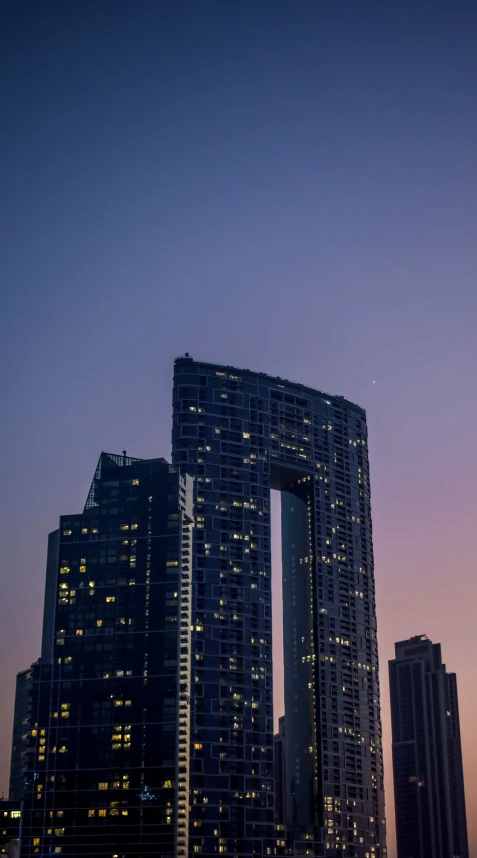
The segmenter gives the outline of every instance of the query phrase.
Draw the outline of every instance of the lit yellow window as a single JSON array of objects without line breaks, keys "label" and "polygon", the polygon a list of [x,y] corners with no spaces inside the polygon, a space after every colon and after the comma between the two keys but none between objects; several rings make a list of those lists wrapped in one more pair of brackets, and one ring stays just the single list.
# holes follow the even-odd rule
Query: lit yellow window
[{"label": "lit yellow window", "polygon": [[139,485],[139,479],[133,479],[132,482],[133,485]]},{"label": "lit yellow window", "polygon": [[96,621],[96,625],[99,627],[101,627],[103,623],[103,622],[101,619]]},{"label": "lit yellow window", "polygon": [[63,531],[63,535],[65,536],[69,536],[72,535],[72,530],[70,529],[64,529]]},{"label": "lit yellow window", "polygon": [[81,531],[82,534],[87,534],[88,532],[88,528],[82,528]]},{"label": "lit yellow window", "polygon": [[94,817],[95,815],[95,809],[89,809],[88,812],[88,817]]},{"label": "lit yellow window", "polygon": [[113,596],[107,596],[106,598],[106,602],[109,603],[115,602],[115,597]]},{"label": "lit yellow window", "polygon": [[98,785],[98,789],[101,790],[107,790],[108,788],[108,782],[99,782]]},{"label": "lit yellow window", "polygon": [[106,809],[99,809],[98,812],[98,816],[103,817],[104,817],[108,814],[107,813]]}]

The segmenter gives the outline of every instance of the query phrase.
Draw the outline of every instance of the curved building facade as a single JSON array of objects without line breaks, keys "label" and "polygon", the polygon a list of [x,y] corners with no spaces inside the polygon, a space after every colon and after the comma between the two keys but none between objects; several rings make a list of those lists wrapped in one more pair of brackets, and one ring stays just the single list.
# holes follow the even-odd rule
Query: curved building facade
[{"label": "curved building facade", "polygon": [[[195,521],[193,555],[189,777],[190,793],[189,854],[243,856],[277,854],[293,849],[294,854],[334,855],[352,858],[379,858],[385,854],[384,796],[369,471],[365,411],[354,403],[292,382],[243,369],[198,362],[186,355],[175,361],[173,403],[173,464],[195,479]],[[274,804],[270,490],[281,491],[284,621],[285,705],[285,758],[283,785],[286,825],[276,830]]]}]

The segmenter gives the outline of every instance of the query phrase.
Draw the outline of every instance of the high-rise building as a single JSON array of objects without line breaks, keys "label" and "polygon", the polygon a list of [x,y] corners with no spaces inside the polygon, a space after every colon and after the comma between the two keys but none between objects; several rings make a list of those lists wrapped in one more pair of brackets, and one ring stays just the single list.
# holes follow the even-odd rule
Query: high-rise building
[{"label": "high-rise building", "polygon": [[83,513],[61,516],[58,530],[49,539],[41,661],[33,676],[22,846],[22,858],[51,855],[138,858],[155,855],[172,858],[187,849],[189,770],[189,721],[190,673],[192,481],[161,459],[141,460],[125,455],[101,454]]},{"label": "high-rise building", "polygon": [[285,845],[274,830],[274,797],[270,502],[270,489],[281,491],[282,517],[286,745],[285,788],[286,817],[296,853],[374,858],[385,855],[384,794],[366,412],[355,403],[283,379],[232,367],[196,362],[187,355],[175,361],[173,407],[173,463],[196,480],[192,641],[194,683],[191,698],[190,851],[205,856],[262,856]]},{"label": "high-rise building", "polygon": [[285,773],[285,716],[279,717],[278,730],[274,737],[274,763],[275,793],[275,820],[277,824],[285,824],[286,816],[285,791],[286,776]]},{"label": "high-rise building", "polygon": [[22,801],[24,792],[27,748],[29,743],[31,726],[31,705],[33,678],[35,670],[37,670],[38,662],[29,668],[17,674],[16,683],[11,757],[9,799],[18,803]]},{"label": "high-rise building", "polygon": [[456,675],[447,672],[442,660],[440,644],[434,644],[423,634],[395,644],[395,659],[389,662],[392,727],[392,739],[397,847],[398,858],[468,858],[468,847]]},{"label": "high-rise building", "polygon": [[21,803],[13,800],[6,800],[0,799],[0,855],[12,858],[19,858],[20,854],[21,805]]}]

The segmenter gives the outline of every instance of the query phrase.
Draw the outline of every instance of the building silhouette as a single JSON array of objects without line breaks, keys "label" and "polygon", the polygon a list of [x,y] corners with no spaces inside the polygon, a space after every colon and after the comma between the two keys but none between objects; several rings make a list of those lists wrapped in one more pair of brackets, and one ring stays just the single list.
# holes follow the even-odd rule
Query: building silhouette
[{"label": "building silhouette", "polygon": [[14,800],[8,800],[0,799],[0,855],[10,856],[10,858],[19,858],[20,854],[20,837],[21,815],[21,804]]},{"label": "building silhouette", "polygon": [[[58,530],[49,539],[42,652],[32,678],[25,773],[22,858],[51,855],[139,857],[155,855],[175,857],[184,842],[187,849],[189,700],[190,694],[190,604],[192,484],[162,459],[142,460],[123,455],[101,454],[83,513],[61,516]],[[17,783],[17,766],[12,757],[12,782]]]},{"label": "building silhouette", "polygon": [[395,659],[389,662],[397,848],[398,858],[468,858],[468,846],[456,676],[447,672],[442,660],[440,644],[434,644],[423,634],[395,644]]},{"label": "building silhouette", "polygon": [[275,820],[277,824],[285,824],[286,816],[285,789],[286,780],[285,769],[285,716],[279,717],[278,731],[274,737],[274,764],[275,768],[274,772],[275,784]]},{"label": "building silhouette", "polygon": [[244,856],[273,854],[286,844],[274,830],[274,805],[270,489],[281,491],[284,617],[286,804],[287,831],[297,853],[368,858],[385,854],[384,796],[366,413],[355,403],[289,381],[246,370],[194,361],[187,355],[175,361],[173,405],[173,464],[194,478],[196,485],[192,643],[195,680],[191,704],[191,791],[190,852],[212,857],[220,853]]},{"label": "building silhouette", "polygon": [[18,673],[16,680],[14,715],[11,756],[9,799],[18,803],[22,801],[25,785],[25,773],[27,761],[27,750],[31,734],[31,704],[34,673],[38,666],[34,663],[31,667]]},{"label": "building silhouette", "polygon": [[[246,370],[193,361],[188,355],[174,362],[172,466],[162,459],[140,460],[126,455],[102,454],[82,513],[64,516],[49,539],[41,659],[33,666],[28,692],[28,722],[12,759],[12,783],[24,786],[22,858],[45,855],[186,858],[192,856],[242,858],[288,854],[343,858],[384,858],[386,850],[377,640],[366,414],[357,404],[289,381]],[[285,693],[285,717],[274,749],[272,659],[270,490],[281,492]],[[19,680],[18,714],[23,707]]]}]

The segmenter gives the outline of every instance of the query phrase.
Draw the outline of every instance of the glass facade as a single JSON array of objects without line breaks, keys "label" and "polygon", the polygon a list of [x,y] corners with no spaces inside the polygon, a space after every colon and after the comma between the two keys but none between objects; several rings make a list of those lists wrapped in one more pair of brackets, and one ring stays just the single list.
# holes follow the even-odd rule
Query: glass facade
[{"label": "glass facade", "polygon": [[[357,404],[288,381],[243,369],[197,362],[186,356],[175,361],[173,404],[173,464],[195,478],[194,570],[192,613],[193,688],[190,704],[190,854],[242,856],[277,854],[292,847],[295,854],[344,855],[354,858],[377,858],[385,854],[384,796],[369,473],[365,412]],[[281,491],[284,616],[285,699],[286,724],[284,786],[288,838],[274,826],[274,792],[270,509],[270,489]]]},{"label": "glass facade", "polygon": [[33,676],[24,802],[23,857],[54,855],[135,858],[156,855],[172,858],[187,847],[189,757],[185,752],[188,747],[190,675],[190,603],[192,482],[161,459],[147,460],[102,453],[83,513],[61,517],[59,529],[49,540],[42,655]]},{"label": "glass facade", "polygon": [[440,644],[433,644],[424,634],[395,644],[396,658],[389,663],[390,681],[396,826],[398,858],[468,858],[468,846],[456,676],[447,673],[442,661]]}]

